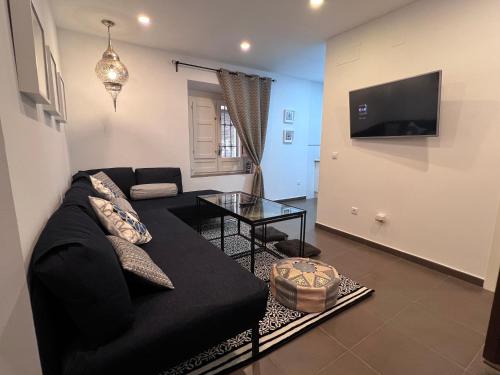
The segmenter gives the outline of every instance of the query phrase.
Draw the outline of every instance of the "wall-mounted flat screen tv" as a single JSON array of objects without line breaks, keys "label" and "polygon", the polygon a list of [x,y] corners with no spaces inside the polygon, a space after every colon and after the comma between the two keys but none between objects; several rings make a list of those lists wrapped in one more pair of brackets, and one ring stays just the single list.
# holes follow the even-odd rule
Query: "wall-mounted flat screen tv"
[{"label": "wall-mounted flat screen tv", "polygon": [[350,107],[350,126],[351,138],[366,138],[424,136],[438,136],[441,76],[441,71],[430,73],[410,78],[352,91],[349,95]]}]

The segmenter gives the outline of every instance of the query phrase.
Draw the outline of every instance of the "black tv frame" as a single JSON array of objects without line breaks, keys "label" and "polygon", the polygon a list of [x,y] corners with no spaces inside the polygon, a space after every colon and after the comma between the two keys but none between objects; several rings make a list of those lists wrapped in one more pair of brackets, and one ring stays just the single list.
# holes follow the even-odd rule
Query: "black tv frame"
[{"label": "black tv frame", "polygon": [[[349,96],[353,92],[385,85],[407,80],[408,79],[416,78],[428,75],[437,73],[439,74],[438,95],[437,115],[436,120],[436,133],[428,135],[410,135],[388,136],[368,136],[364,137],[356,136],[352,136],[352,131],[350,126],[349,128],[350,138],[358,140],[365,139],[382,139],[405,138],[432,138],[439,137],[440,131],[440,118],[441,98],[442,76],[442,70],[436,70],[429,72],[391,81],[379,84],[372,85],[356,89],[349,91]],[[349,122],[350,120],[350,101],[349,99]]]}]

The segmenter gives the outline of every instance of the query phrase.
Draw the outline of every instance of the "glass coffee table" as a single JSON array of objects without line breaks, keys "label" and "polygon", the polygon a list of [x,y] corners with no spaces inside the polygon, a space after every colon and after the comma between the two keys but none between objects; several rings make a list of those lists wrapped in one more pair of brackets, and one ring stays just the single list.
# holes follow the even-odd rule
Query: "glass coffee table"
[{"label": "glass coffee table", "polygon": [[[268,224],[280,222],[293,219],[300,219],[300,256],[302,257],[304,253],[306,218],[306,210],[258,197],[242,192],[231,192],[197,196],[198,224],[198,232],[201,232],[201,205],[208,205],[219,211],[221,222],[221,248],[224,252],[224,216],[230,216],[236,219],[238,223],[238,235],[245,237],[251,244],[251,272],[254,273],[255,267],[255,263],[256,241],[255,236],[256,228],[262,227],[263,240],[260,242],[266,250],[267,228]],[[241,222],[245,223],[251,227],[250,234],[250,239],[241,233]]]}]

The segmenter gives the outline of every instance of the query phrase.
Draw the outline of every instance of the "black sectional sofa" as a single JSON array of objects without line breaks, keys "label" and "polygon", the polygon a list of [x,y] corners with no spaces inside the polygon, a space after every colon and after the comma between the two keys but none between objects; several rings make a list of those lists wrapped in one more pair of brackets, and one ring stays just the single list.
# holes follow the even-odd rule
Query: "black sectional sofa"
[{"label": "black sectional sofa", "polygon": [[[220,342],[248,329],[255,330],[265,311],[268,293],[267,286],[202,237],[188,223],[196,219],[195,199],[197,195],[209,193],[214,191],[183,192],[180,170],[176,168],[151,168],[147,169],[111,168],[76,173],[62,204],[49,220],[40,237],[33,253],[29,270],[29,284],[36,331],[44,375],[156,374]],[[153,237],[152,241],[141,246],[171,279],[175,286],[175,290],[153,290],[130,284],[120,266],[113,249],[88,200],[88,196],[98,196],[87,176],[101,170],[105,172],[127,195],[134,184],[166,182],[176,182],[180,193],[176,197],[130,202]]]}]

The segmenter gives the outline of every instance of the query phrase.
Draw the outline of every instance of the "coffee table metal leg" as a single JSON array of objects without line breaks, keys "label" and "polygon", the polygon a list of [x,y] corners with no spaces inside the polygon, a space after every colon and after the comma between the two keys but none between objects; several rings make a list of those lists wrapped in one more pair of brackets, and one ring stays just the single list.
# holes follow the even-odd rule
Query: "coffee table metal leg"
[{"label": "coffee table metal leg", "polygon": [[260,338],[259,329],[259,324],[258,324],[254,326],[251,331],[252,341],[252,355],[254,358],[258,356],[259,354],[259,336]]},{"label": "coffee table metal leg", "polygon": [[303,216],[304,216],[303,225],[303,234],[302,251],[302,256],[304,256],[305,248],[306,229],[307,216],[307,212],[305,210]]},{"label": "coffee table metal leg", "polygon": [[239,218],[238,220],[238,235],[242,234],[241,233],[241,222]]},{"label": "coffee table metal leg", "polygon": [[256,227],[252,226],[251,237],[251,260],[250,269],[253,274],[255,270],[255,228]]},{"label": "coffee table metal leg", "polygon": [[264,250],[267,249],[267,224],[264,224],[263,237]]},{"label": "coffee table metal leg", "polygon": [[223,253],[224,251],[224,219],[224,215],[222,212],[221,217],[221,249]]},{"label": "coffee table metal leg", "polygon": [[301,215],[300,220],[300,231],[299,250],[299,255],[300,257],[304,257],[304,251],[305,233],[305,229],[304,231],[305,223],[305,215]]}]

